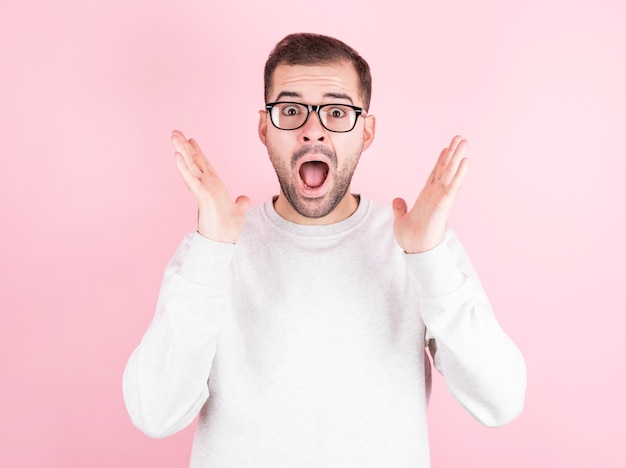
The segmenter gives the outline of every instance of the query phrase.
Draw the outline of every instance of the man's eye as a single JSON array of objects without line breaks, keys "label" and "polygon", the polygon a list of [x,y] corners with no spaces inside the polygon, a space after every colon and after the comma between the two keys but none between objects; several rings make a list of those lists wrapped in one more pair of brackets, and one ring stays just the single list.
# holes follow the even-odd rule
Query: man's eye
[{"label": "man's eye", "polygon": [[346,113],[344,109],[339,107],[328,108],[328,115],[333,118],[340,118],[345,117]]},{"label": "man's eye", "polygon": [[299,114],[300,112],[297,106],[287,106],[283,108],[282,113],[287,116],[294,116]]}]

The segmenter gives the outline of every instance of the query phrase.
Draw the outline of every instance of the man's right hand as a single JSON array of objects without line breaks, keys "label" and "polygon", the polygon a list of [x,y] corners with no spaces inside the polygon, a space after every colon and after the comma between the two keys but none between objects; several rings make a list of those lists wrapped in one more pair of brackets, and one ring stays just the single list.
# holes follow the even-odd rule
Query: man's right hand
[{"label": "man's right hand", "polygon": [[198,233],[214,241],[229,243],[236,243],[243,227],[246,212],[250,205],[250,199],[245,196],[239,196],[234,203],[224,184],[219,178],[211,165],[205,157],[196,141],[185,137],[182,132],[175,130],[172,134],[172,140],[175,150],[177,168],[188,187],[195,196],[198,203]]}]

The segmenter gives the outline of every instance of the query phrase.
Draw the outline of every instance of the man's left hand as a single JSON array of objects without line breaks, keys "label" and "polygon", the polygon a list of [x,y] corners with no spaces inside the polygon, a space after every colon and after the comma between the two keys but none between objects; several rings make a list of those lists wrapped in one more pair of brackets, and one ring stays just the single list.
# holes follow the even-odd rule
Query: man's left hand
[{"label": "man's left hand", "polygon": [[394,223],[394,231],[398,244],[407,253],[420,253],[430,250],[443,241],[448,220],[451,209],[467,169],[467,159],[463,156],[468,142],[459,136],[455,136],[452,140],[449,147],[443,149],[436,164],[412,209],[408,211],[406,202],[402,198],[397,198],[393,201]]}]

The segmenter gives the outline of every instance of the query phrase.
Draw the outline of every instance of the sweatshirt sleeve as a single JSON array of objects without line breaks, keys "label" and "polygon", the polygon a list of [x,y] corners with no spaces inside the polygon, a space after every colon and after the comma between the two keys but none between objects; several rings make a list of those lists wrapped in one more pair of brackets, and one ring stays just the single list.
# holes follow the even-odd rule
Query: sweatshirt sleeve
[{"label": "sweatshirt sleeve", "polygon": [[216,349],[217,336],[221,328],[227,303],[226,279],[235,246],[212,241],[195,232],[185,238],[167,266],[160,291],[154,318],[139,345],[130,356],[123,376],[123,393],[128,412],[133,422],[138,428],[151,437],[164,437],[181,430],[191,423],[209,396],[207,383]]},{"label": "sweatshirt sleeve", "polygon": [[486,426],[492,427],[505,425],[519,415],[523,409],[526,384],[526,369],[523,357],[513,342],[504,332],[495,318],[491,306],[465,251],[452,231],[447,231],[445,241],[428,252],[417,254],[405,254],[410,267],[417,279],[422,317],[426,327],[426,339],[436,368],[445,378],[447,386],[456,399],[477,419]]}]

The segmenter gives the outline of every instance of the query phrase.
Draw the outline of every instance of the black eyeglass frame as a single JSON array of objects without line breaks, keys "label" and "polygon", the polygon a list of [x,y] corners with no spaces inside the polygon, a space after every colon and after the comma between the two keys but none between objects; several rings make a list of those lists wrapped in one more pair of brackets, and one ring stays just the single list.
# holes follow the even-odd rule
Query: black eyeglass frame
[{"label": "black eyeglass frame", "polygon": [[[298,129],[304,126],[308,120],[311,112],[315,111],[318,115],[321,126],[328,131],[335,133],[347,133],[353,130],[356,126],[359,116],[367,117],[367,114],[363,108],[347,104],[342,104],[334,103],[318,105],[313,105],[292,101],[278,101],[276,102],[266,103],[265,108],[269,115],[272,125],[276,128],[282,130],[289,131]],[[278,126],[274,123],[272,116],[272,108],[279,104],[294,104],[306,107],[307,111],[307,115],[302,124],[297,127],[289,129],[285,129]],[[336,130],[332,130],[326,127],[322,121],[320,110],[326,107],[330,107],[333,106],[339,106],[348,107],[354,110],[356,114],[353,125],[350,129],[341,131]]]}]

